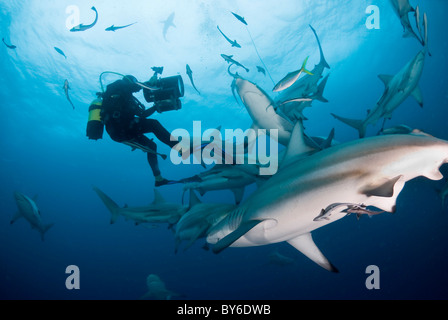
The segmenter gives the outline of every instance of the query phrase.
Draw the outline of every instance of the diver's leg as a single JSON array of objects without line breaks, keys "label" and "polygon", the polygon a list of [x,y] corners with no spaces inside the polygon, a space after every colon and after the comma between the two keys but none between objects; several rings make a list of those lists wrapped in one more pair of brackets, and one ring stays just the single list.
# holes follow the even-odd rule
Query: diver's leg
[{"label": "diver's leg", "polygon": [[170,132],[163,127],[158,120],[152,119],[141,119],[139,125],[140,133],[142,134],[149,133],[153,133],[160,141],[169,146],[172,148],[173,147],[179,142],[175,141],[171,141],[171,136]]}]

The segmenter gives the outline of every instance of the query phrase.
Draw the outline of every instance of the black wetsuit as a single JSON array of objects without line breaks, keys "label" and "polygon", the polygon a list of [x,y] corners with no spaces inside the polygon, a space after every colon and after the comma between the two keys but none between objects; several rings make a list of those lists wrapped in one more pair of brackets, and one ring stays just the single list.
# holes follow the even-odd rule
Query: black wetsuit
[{"label": "black wetsuit", "polygon": [[[123,80],[119,80],[107,86],[106,91],[103,96],[103,111],[102,115],[108,134],[114,141],[121,142],[134,142],[147,147],[157,153],[157,144],[143,134],[152,133],[163,143],[171,147],[171,148],[179,142],[170,140],[171,135],[157,120],[151,119],[145,119],[155,112],[155,108],[151,108],[146,110],[144,108],[132,94],[141,89],[131,86],[128,81]],[[147,156],[148,162],[152,170],[155,177],[160,176],[157,155],[148,151]]]}]

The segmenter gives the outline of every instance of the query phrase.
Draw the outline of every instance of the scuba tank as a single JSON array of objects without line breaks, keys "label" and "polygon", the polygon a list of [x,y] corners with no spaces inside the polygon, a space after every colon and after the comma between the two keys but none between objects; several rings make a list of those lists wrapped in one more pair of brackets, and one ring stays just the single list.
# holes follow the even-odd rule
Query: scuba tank
[{"label": "scuba tank", "polygon": [[104,124],[101,118],[102,104],[102,99],[100,94],[97,94],[98,98],[93,101],[92,102],[89,108],[89,115],[86,132],[86,135],[89,139],[94,140],[102,139],[104,130]]}]

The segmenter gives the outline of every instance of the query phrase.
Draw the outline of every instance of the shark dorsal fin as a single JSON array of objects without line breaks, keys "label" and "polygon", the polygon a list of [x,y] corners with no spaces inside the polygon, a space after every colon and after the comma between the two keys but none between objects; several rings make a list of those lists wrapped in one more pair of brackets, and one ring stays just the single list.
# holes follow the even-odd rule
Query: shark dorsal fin
[{"label": "shark dorsal fin", "polygon": [[383,82],[386,87],[387,87],[394,76],[393,75],[389,75],[381,74],[377,76],[379,77],[379,79]]},{"label": "shark dorsal fin", "polygon": [[191,208],[196,205],[202,203],[193,190],[194,189],[190,189],[190,200],[189,207]]},{"label": "shark dorsal fin", "polygon": [[308,153],[314,150],[314,149],[310,147],[306,144],[303,129],[303,125],[301,121],[297,121],[291,134],[291,138],[287,147],[285,157],[284,155],[282,166],[286,165],[294,159],[301,155]]},{"label": "shark dorsal fin", "polygon": [[295,238],[288,240],[287,242],[306,256],[314,262],[325,269],[332,272],[339,272],[328,260],[322,253],[319,249],[314,242],[312,238],[311,233],[307,233],[299,236]]},{"label": "shark dorsal fin", "polygon": [[154,200],[152,204],[154,205],[161,204],[166,202],[162,195],[160,193],[157,189],[154,189]]}]

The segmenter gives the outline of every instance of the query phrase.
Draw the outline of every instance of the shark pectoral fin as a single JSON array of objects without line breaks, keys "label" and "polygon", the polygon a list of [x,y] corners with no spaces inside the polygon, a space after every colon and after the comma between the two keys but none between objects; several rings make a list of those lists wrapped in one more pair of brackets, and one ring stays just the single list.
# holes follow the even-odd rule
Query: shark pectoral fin
[{"label": "shark pectoral fin", "polygon": [[287,242],[302,253],[307,257],[320,266],[327,270],[335,273],[339,272],[336,267],[334,267],[322,253],[313,241],[311,233],[307,233],[295,238],[288,240]]},{"label": "shark pectoral fin", "polygon": [[383,82],[386,87],[388,86],[394,76],[393,75],[389,75],[381,74],[377,76],[379,77],[379,79]]},{"label": "shark pectoral fin", "polygon": [[237,205],[240,204],[244,195],[245,188],[244,187],[240,188],[234,188],[230,190],[234,193],[235,198],[235,202]]},{"label": "shark pectoral fin", "polygon": [[202,203],[199,199],[196,194],[193,190],[194,189],[190,189],[190,199],[189,208],[190,208],[198,204]]},{"label": "shark pectoral fin", "polygon": [[421,89],[418,85],[413,91],[411,94],[416,100],[420,106],[421,107],[423,107],[423,97]]},{"label": "shark pectoral fin", "polygon": [[166,202],[162,195],[160,193],[157,189],[154,189],[154,199],[152,204],[154,205],[161,204]]},{"label": "shark pectoral fin", "polygon": [[373,196],[380,197],[389,197],[387,198],[393,197],[395,184],[399,181],[402,176],[403,175],[400,175],[396,177],[391,179],[385,179],[378,182],[380,183],[370,184],[363,187],[358,191],[362,194],[364,194],[369,197]]},{"label": "shark pectoral fin", "polygon": [[23,216],[20,211],[17,211],[14,215],[10,222],[10,224],[12,224],[20,218],[23,217]]},{"label": "shark pectoral fin", "polygon": [[218,241],[217,243],[213,245],[212,250],[215,253],[219,253],[223,250],[231,245],[236,241],[243,236],[252,229],[263,221],[264,220],[250,220],[242,223],[237,229]]}]

